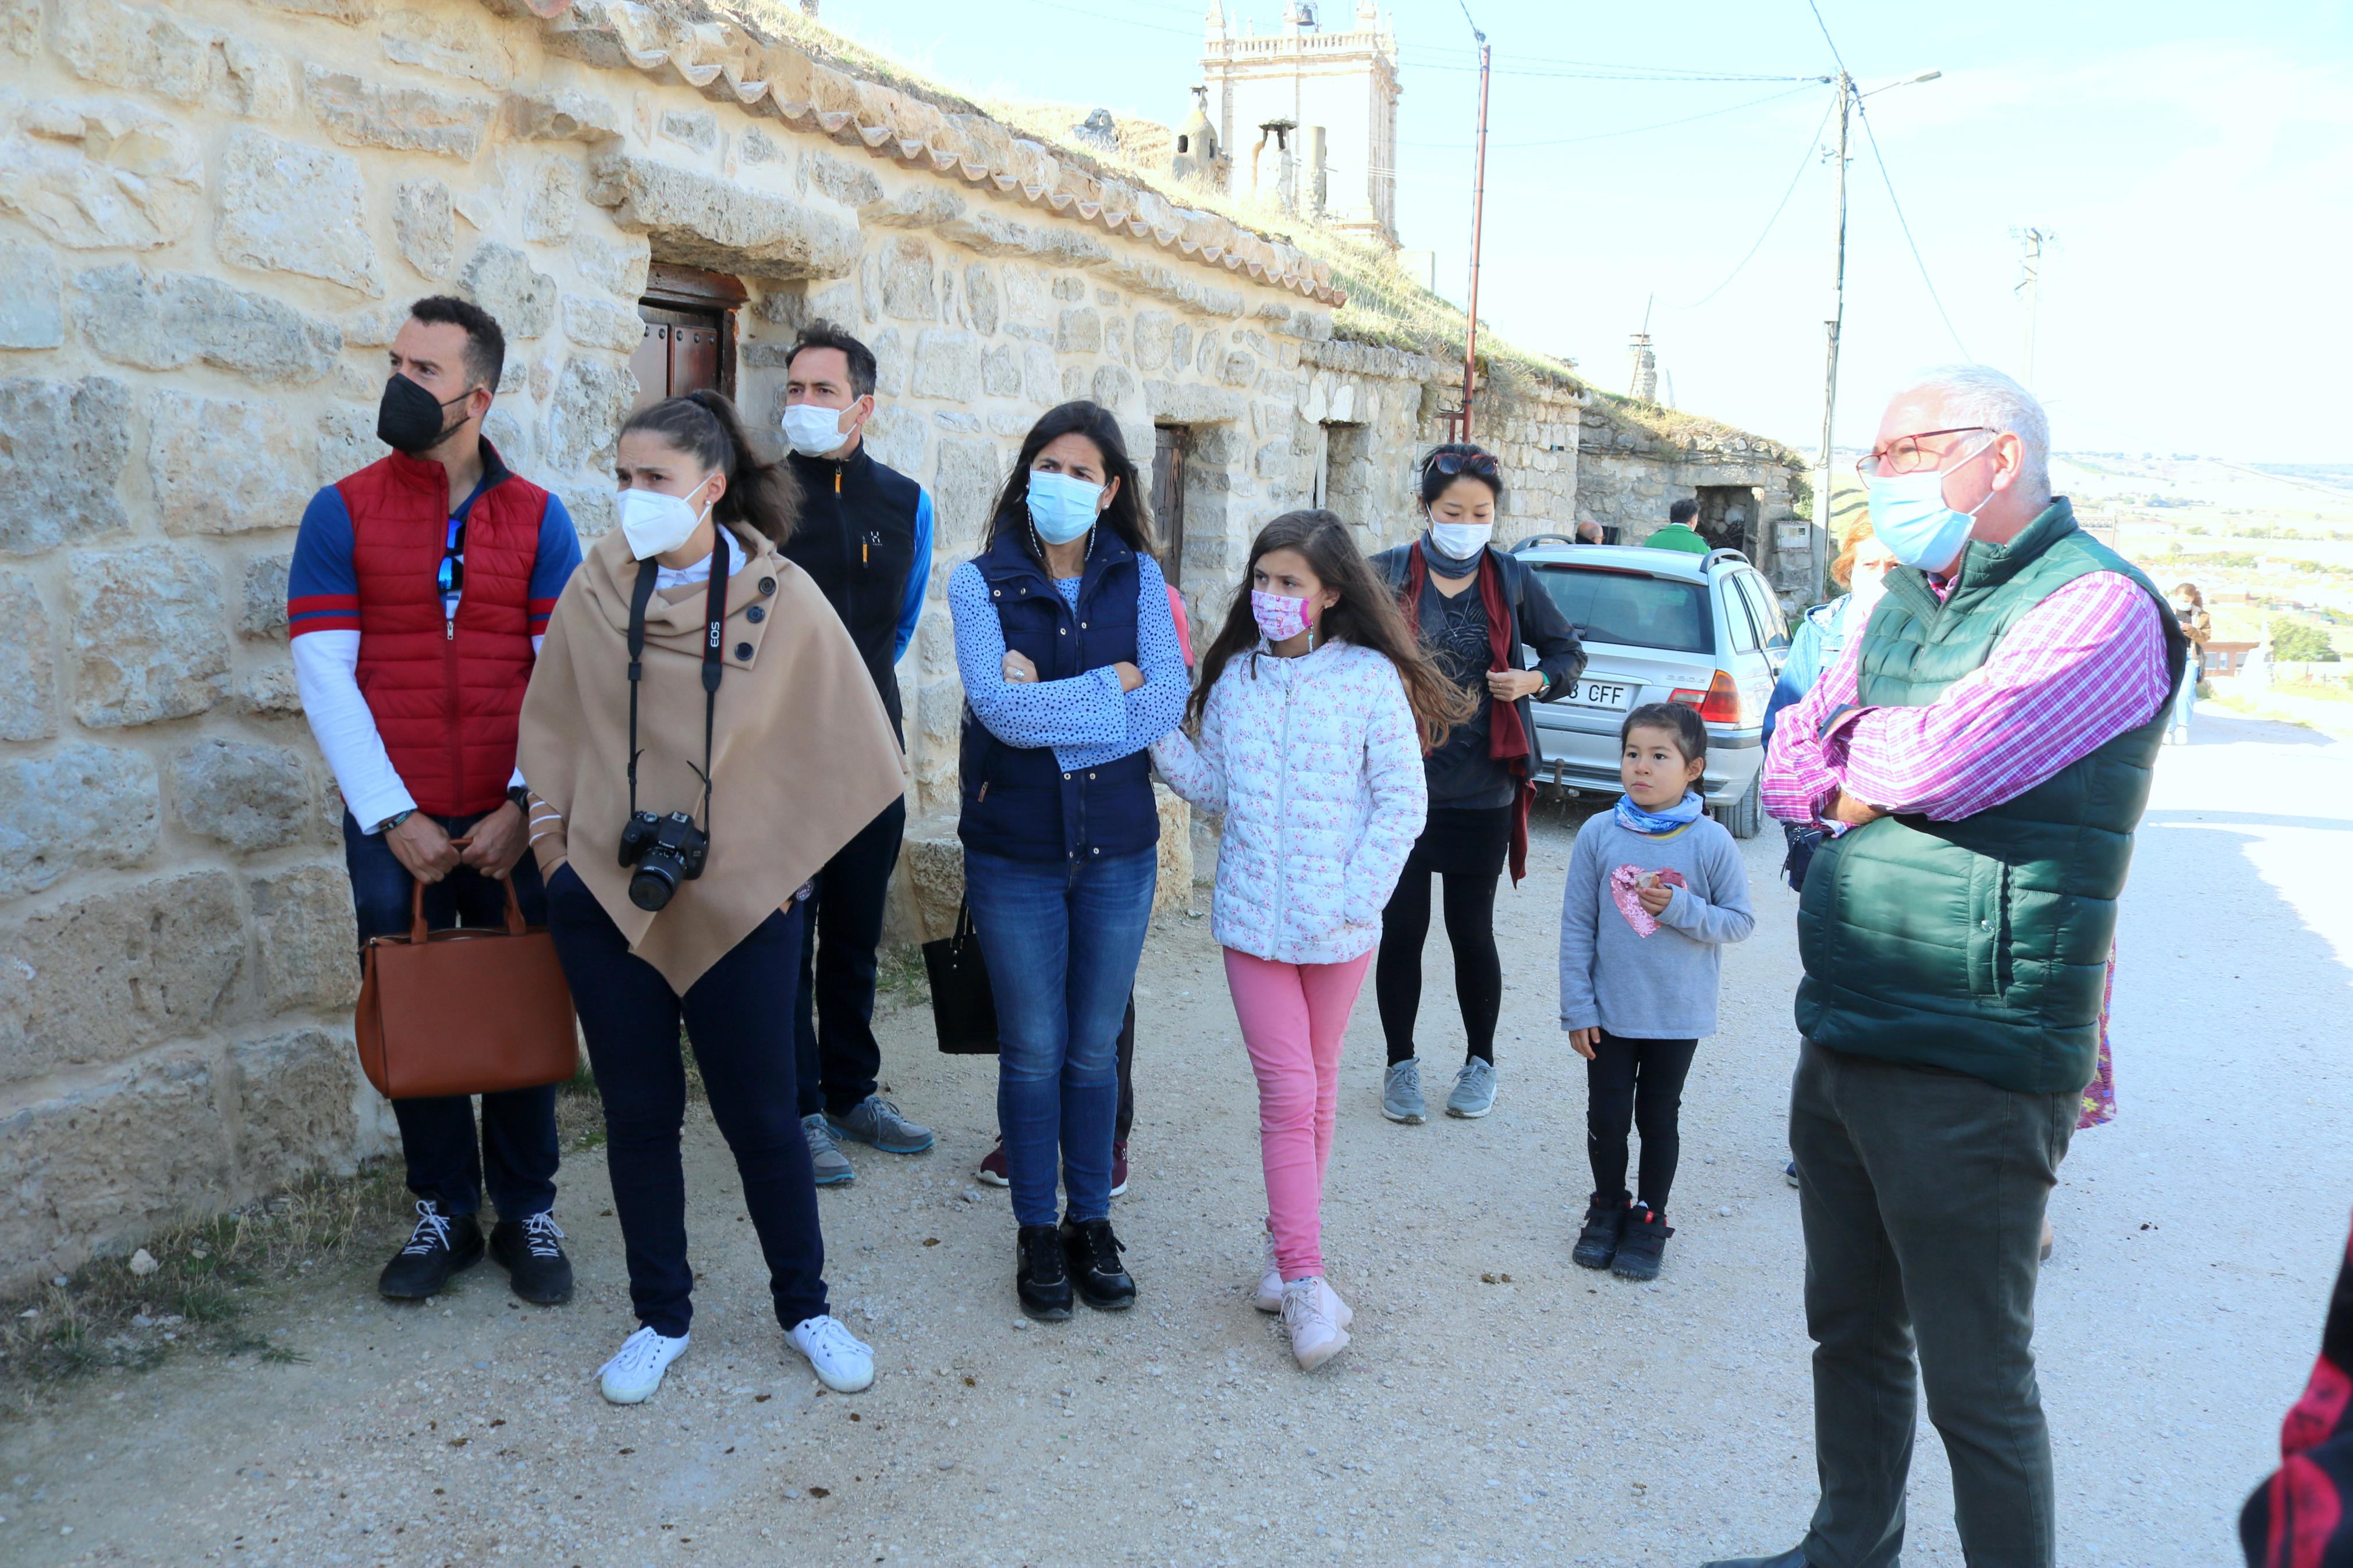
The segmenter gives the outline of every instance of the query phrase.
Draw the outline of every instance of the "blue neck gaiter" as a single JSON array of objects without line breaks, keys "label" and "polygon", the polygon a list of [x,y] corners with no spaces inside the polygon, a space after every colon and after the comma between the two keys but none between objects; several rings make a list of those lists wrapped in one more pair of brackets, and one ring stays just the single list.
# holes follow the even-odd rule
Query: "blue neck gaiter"
[{"label": "blue neck gaiter", "polygon": [[1648,836],[1661,836],[1673,831],[1695,820],[1704,812],[1704,800],[1697,791],[1687,790],[1681,802],[1662,811],[1652,812],[1636,805],[1630,795],[1622,795],[1614,808],[1619,824],[1632,832]]}]

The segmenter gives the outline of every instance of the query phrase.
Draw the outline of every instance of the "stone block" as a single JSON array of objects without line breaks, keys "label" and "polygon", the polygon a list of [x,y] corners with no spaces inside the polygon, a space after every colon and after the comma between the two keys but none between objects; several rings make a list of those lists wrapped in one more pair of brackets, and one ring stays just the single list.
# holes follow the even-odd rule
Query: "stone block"
[{"label": "stone block", "polygon": [[864,442],[877,460],[902,472],[916,472],[921,470],[927,447],[927,434],[920,413],[892,403],[883,403],[866,426]]},{"label": "stone block", "polygon": [[150,406],[147,464],[158,520],[168,532],[216,534],[291,528],[299,523],[311,490],[306,476],[289,468],[286,458],[302,447],[295,421],[277,404],[211,398],[169,389],[157,391]]},{"label": "stone block", "polygon": [[164,1041],[206,1032],[228,1003],[246,958],[247,934],[234,879],[226,871],[208,870],[157,879],[82,900],[26,920],[0,932],[0,971],[11,979],[0,991],[0,1081],[18,1081],[70,1066],[120,1060]]},{"label": "stone block", "polygon": [[1191,383],[1149,381],[1145,384],[1145,397],[1153,418],[1173,424],[1214,425],[1241,420],[1247,416],[1247,405],[1238,394],[1221,387]]},{"label": "stone block", "polygon": [[1016,346],[1008,343],[990,348],[982,358],[982,389],[989,395],[1014,397],[1020,395],[1022,381],[1020,358]]},{"label": "stone block", "polygon": [[332,483],[380,459],[388,450],[375,435],[376,409],[337,405],[321,413],[314,455],[316,482],[322,486]]},{"label": "stone block", "polygon": [[1103,346],[1102,315],[1095,308],[1082,306],[1063,309],[1060,313],[1057,326],[1056,349],[1064,354],[1101,353]]},{"label": "stone block", "polygon": [[321,1167],[342,1168],[349,1163],[358,1132],[354,1107],[359,1080],[353,1042],[321,1028],[305,1028],[233,1044],[228,1054],[229,1077],[237,1115],[237,1169],[244,1184],[250,1190],[275,1189]]},{"label": "stone block", "polygon": [[56,670],[51,627],[35,582],[28,574],[0,571],[0,740],[34,741],[47,739],[57,733]]},{"label": "stone block", "polygon": [[561,301],[561,316],[565,336],[578,345],[626,353],[638,349],[645,334],[645,323],[635,311],[604,300],[578,295],[565,295]]},{"label": "stone block", "polygon": [[192,104],[205,98],[212,71],[212,36],[164,13],[138,9],[109,0],[79,0],[56,8],[50,34],[52,47],[74,75],[111,86],[144,91]]},{"label": "stone block", "polygon": [[41,0],[0,0],[0,47],[29,60],[38,47],[41,16]]},{"label": "stone block", "polygon": [[706,153],[716,151],[718,142],[718,126],[715,113],[708,110],[688,110],[667,108],[660,111],[657,125],[658,133],[662,138]]},{"label": "stone block", "polygon": [[535,445],[531,429],[512,407],[494,406],[482,426],[484,438],[491,442],[511,470],[527,475],[533,468]]},{"label": "stone block", "polygon": [[561,473],[585,469],[601,471],[611,468],[617,427],[638,395],[637,380],[630,370],[576,355],[566,361],[557,380],[548,426],[546,465],[551,471]]},{"label": "stone block", "polygon": [[579,164],[569,157],[549,157],[527,164],[522,175],[522,226],[524,238],[536,243],[560,243],[569,239],[574,231],[582,193],[582,176]]},{"label": "stone block", "polygon": [[1061,368],[1051,349],[1041,342],[1024,342],[1021,346],[1024,386],[1026,399],[1042,409],[1061,401],[1060,389]]},{"label": "stone block", "polygon": [[375,19],[381,10],[381,0],[257,0],[259,5],[292,14],[320,16],[351,26],[356,26]]},{"label": "stone block", "polygon": [[755,124],[744,126],[738,142],[738,149],[743,161],[757,163],[783,161],[786,155],[785,147]]},{"label": "stone block", "polygon": [[325,1011],[349,1007],[358,993],[359,972],[350,882],[342,865],[313,864],[255,879],[249,885],[259,959],[256,978],[257,1003],[263,1013],[274,1014],[298,1008]]},{"label": "stone block", "polygon": [[985,336],[997,332],[1000,313],[1000,297],[997,283],[987,263],[975,262],[967,265],[965,270],[965,293],[967,321],[974,330]]},{"label": "stone block", "polygon": [[1163,370],[1170,361],[1175,322],[1172,315],[1166,311],[1145,310],[1137,314],[1132,329],[1132,357],[1137,370],[1149,373]]},{"label": "stone block", "polygon": [[295,718],[305,712],[290,657],[279,653],[265,663],[241,672],[235,680],[230,699],[235,709],[249,717],[264,719]]},{"label": "stone block", "polygon": [[311,795],[301,758],[292,749],[207,736],[176,750],[169,760],[167,773],[174,813],[187,829],[244,853],[280,847],[299,837]]},{"label": "stone block", "polygon": [[315,64],[307,64],[303,75],[303,97],[332,139],[348,146],[375,146],[441,154],[470,163],[478,153],[498,104],[489,99],[375,82]]},{"label": "stone block", "polygon": [[869,227],[901,228],[944,231],[960,220],[966,207],[963,198],[954,192],[928,183],[867,204],[857,209],[860,223]]},{"label": "stone block", "polygon": [[1166,785],[1155,782],[1153,788],[1159,826],[1157,850],[1157,879],[1153,911],[1155,917],[1181,913],[1190,909],[1194,893],[1194,873],[1190,805]]},{"label": "stone block", "polygon": [[20,242],[0,242],[0,277],[8,279],[7,290],[0,293],[0,349],[47,349],[58,347],[64,340],[60,275],[53,254],[47,247]]},{"label": "stone block", "polygon": [[842,219],[775,194],[629,154],[612,153],[598,157],[592,165],[589,200],[614,211],[614,221],[625,229],[643,234],[669,258],[687,264],[781,279],[847,277],[858,269],[860,252],[859,229]]},{"label": "stone block", "polygon": [[474,251],[459,280],[459,289],[498,321],[509,340],[530,340],[543,336],[554,324],[560,292],[554,278],[534,269],[528,257],[516,248],[493,240],[484,240]]},{"label": "stone block", "polygon": [[1052,297],[1059,301],[1076,301],[1083,300],[1086,295],[1085,279],[1072,276],[1061,276],[1054,279],[1051,287]]},{"label": "stone block", "polygon": [[1088,395],[1090,382],[1088,374],[1084,367],[1073,364],[1062,367],[1060,394],[1058,401],[1067,402],[1083,399]]},{"label": "stone block", "polygon": [[101,357],[151,370],[173,370],[200,361],[245,374],[255,381],[301,384],[317,381],[333,366],[343,347],[341,331],[334,323],[301,313],[264,294],[244,290],[212,279],[188,274],[147,275],[133,264],[79,272],[73,314],[85,340]]},{"label": "stone block", "polygon": [[1003,479],[997,447],[988,440],[962,437],[942,437],[933,495],[941,544],[953,552],[976,549]]},{"label": "stone block", "polygon": [[571,255],[584,279],[610,295],[633,299],[644,292],[649,266],[650,247],[642,237],[624,236],[616,243],[576,233],[571,244]]},{"label": "stone block", "polygon": [[558,89],[510,95],[503,101],[505,126],[515,139],[528,141],[570,141],[594,144],[620,139],[626,128],[626,116],[618,105],[601,96],[575,89]]},{"label": "stone block", "polygon": [[344,155],[242,129],[232,135],[221,157],[221,218],[213,237],[225,261],[262,273],[300,273],[375,296],[384,295],[384,268],[376,265],[376,247],[367,236],[367,202],[358,163]]},{"label": "stone block", "polygon": [[141,752],[78,742],[46,755],[12,758],[0,763],[0,897],[14,897],[46,889],[77,870],[98,867],[122,868],[141,864],[153,851],[156,841],[158,796],[154,765]]},{"label": "stone block", "polygon": [[617,520],[614,493],[608,482],[599,487],[570,487],[557,492],[573,521],[575,532],[585,544],[599,537],[613,527]]},{"label": "stone block", "polygon": [[128,521],[114,484],[129,453],[129,392],[121,382],[95,375],[75,382],[14,378],[0,380],[0,550],[23,555],[126,528]]},{"label": "stone block", "polygon": [[903,395],[906,386],[908,368],[908,354],[903,337],[897,327],[893,326],[870,337],[867,341],[876,358],[876,392],[885,398],[894,398]]},{"label": "stone block", "polygon": [[979,397],[981,389],[981,355],[979,341],[973,333],[958,330],[925,329],[917,335],[911,385],[912,395],[966,403]]},{"label": "stone block", "polygon": [[240,637],[257,640],[286,640],[288,634],[287,595],[291,557],[289,552],[260,557],[248,562],[244,572],[242,606],[237,629]]},{"label": "stone block", "polygon": [[449,187],[437,179],[401,181],[395,188],[393,212],[396,246],[400,255],[422,276],[437,280],[448,278],[454,269],[457,237],[455,212]]},{"label": "stone block", "polygon": [[471,79],[493,87],[504,86],[515,74],[515,62],[511,49],[495,32],[477,18],[459,16],[435,16],[416,9],[402,9],[384,16],[377,34],[386,58],[396,63],[419,67],[443,75]]},{"label": "stone block", "polygon": [[1114,412],[1124,410],[1137,392],[1136,383],[1127,371],[1118,365],[1103,365],[1094,370],[1090,387],[1090,395],[1094,402]]},{"label": "stone block", "polygon": [[1240,389],[1248,389],[1254,384],[1257,374],[1257,362],[1253,356],[1244,352],[1235,351],[1225,354],[1218,368],[1219,378],[1226,385]]},{"label": "stone block", "polygon": [[128,1239],[171,1215],[227,1201],[231,1177],[213,1076],[204,1054],[185,1049],[15,1109],[0,1118],[0,1186],[10,1194],[0,1218],[0,1289],[23,1290],[47,1276],[77,1267],[109,1240]]},{"label": "stone block", "polygon": [[201,163],[195,142],[185,130],[147,111],[117,102],[75,104],[44,100],[5,113],[8,127],[0,137],[0,210],[14,212],[54,242],[74,248],[153,249],[175,243],[194,233],[203,195]]},{"label": "stone block", "polygon": [[848,162],[829,153],[814,150],[806,154],[803,164],[808,182],[835,202],[855,210],[881,200],[881,184],[867,168]]},{"label": "stone block", "polygon": [[204,712],[217,702],[229,661],[229,644],[217,574],[202,556],[182,546],[155,545],[111,552],[78,552],[71,557],[76,716],[89,728],[136,725]]},{"label": "stone block", "polygon": [[964,891],[964,862],[961,844],[956,837],[953,816],[943,818],[923,818],[910,822],[903,839],[898,874],[892,879],[891,935],[893,940],[914,942],[942,939],[953,933]]},{"label": "stone block", "polygon": [[900,321],[928,321],[938,319],[939,308],[932,247],[920,238],[907,237],[892,239],[880,256],[882,306],[885,315]]}]

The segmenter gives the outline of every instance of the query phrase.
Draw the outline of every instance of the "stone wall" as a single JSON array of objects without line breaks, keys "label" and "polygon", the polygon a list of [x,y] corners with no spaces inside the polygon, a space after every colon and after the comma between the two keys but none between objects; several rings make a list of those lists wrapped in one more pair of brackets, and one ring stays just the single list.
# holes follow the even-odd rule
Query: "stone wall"
[{"label": "stone wall", "polygon": [[1810,558],[1792,503],[1804,488],[1803,460],[1778,443],[1704,422],[1669,417],[1657,426],[1637,419],[1598,398],[1582,407],[1575,516],[1621,529],[1620,542],[1636,545],[1668,521],[1668,510],[1675,500],[1694,498],[1702,488],[1724,486],[1754,489],[1758,494],[1757,531],[1762,547],[1751,554],[1789,605],[1801,602]]}]

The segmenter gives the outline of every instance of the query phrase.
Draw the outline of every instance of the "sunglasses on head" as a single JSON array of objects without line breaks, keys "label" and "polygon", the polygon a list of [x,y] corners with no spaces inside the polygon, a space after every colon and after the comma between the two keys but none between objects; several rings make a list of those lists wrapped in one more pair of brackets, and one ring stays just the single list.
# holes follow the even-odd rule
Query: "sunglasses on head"
[{"label": "sunglasses on head", "polygon": [[1498,474],[1498,464],[1492,455],[1482,453],[1443,452],[1432,455],[1427,466],[1442,475],[1452,477],[1466,473],[1491,478]]}]

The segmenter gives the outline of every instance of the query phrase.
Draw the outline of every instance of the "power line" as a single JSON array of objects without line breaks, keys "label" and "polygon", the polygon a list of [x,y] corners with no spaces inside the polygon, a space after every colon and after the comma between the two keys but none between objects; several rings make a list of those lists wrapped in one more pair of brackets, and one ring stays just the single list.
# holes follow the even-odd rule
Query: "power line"
[{"label": "power line", "polygon": [[[1808,90],[1809,84],[1730,106],[1661,122],[1559,139],[1492,143],[1498,148],[1555,147],[1642,133],[1674,127],[1763,105]],[[1451,142],[1400,142],[1401,146],[1461,150],[1463,144]]]},{"label": "power line", "polygon": [[[1579,79],[1586,80],[1672,83],[1730,83],[1817,82],[1821,78],[1784,75],[1681,72],[1634,68],[1595,69],[1553,68],[1525,68],[1517,67],[1495,67],[1494,74],[1544,79]],[[1417,69],[1458,72],[1476,72],[1477,66],[1409,58],[1402,61]]]},{"label": "power line", "polygon": [[1759,251],[1792,197],[1806,171],[1815,163],[1821,136],[1834,106],[1826,109],[1815,130],[1810,136],[1795,174],[1755,243],[1725,278],[1704,296],[1689,305],[1673,307],[1679,310],[1694,310],[1705,305],[1729,287]]},{"label": "power line", "polygon": [[1841,54],[1815,0],[1808,0],[1810,8],[1840,70],[1843,73],[1846,69]]},{"label": "power line", "polygon": [[1965,360],[1972,358],[1945,309],[1909,227],[1861,97],[1855,99],[1856,112],[1862,124],[1898,221],[1928,293],[1949,333]]}]

